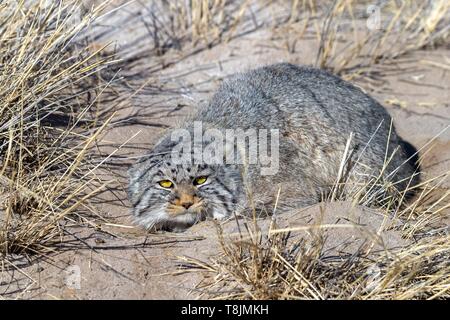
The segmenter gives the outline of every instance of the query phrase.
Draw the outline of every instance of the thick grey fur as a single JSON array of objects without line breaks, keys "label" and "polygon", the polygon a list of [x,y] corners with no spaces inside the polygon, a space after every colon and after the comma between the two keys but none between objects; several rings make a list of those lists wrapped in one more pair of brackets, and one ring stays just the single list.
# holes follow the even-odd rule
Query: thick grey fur
[{"label": "thick grey fur", "polygon": [[[133,206],[133,214],[136,222],[147,228],[166,228],[174,230],[183,230],[205,217],[226,218],[236,213],[246,213],[254,211],[272,213],[277,197],[277,213],[313,204],[323,200],[335,184],[348,138],[353,134],[347,154],[348,158],[341,177],[349,183],[363,184],[379,175],[382,168],[394,151],[394,155],[383,172],[381,180],[400,181],[395,187],[384,192],[384,196],[403,190],[408,184],[417,182],[418,176],[409,181],[415,170],[402,147],[404,143],[397,135],[388,113],[380,104],[360,89],[328,72],[310,67],[280,63],[233,75],[223,82],[208,103],[179,127],[192,130],[193,121],[201,121],[204,128],[233,129],[279,129],[280,134],[279,159],[279,171],[274,175],[264,176],[260,174],[261,164],[245,165],[194,165],[188,162],[178,165],[171,163],[171,150],[174,145],[170,138],[171,131],[164,136],[151,152],[130,168],[129,197]],[[180,197],[181,188],[201,201],[201,207],[173,217],[166,212],[167,205]],[[169,179],[175,183],[173,190],[162,190],[156,183],[162,179]],[[192,179],[200,175],[209,177],[206,186],[192,186]]]}]

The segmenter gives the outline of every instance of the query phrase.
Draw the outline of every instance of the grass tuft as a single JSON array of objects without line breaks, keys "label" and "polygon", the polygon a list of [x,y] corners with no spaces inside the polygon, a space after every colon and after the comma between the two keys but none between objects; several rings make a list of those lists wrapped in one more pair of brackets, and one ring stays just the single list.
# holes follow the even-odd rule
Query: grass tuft
[{"label": "grass tuft", "polygon": [[89,216],[90,208],[86,200],[102,188],[93,172],[93,166],[85,155],[104,127],[96,116],[94,110],[98,95],[107,85],[96,75],[114,61],[110,57],[100,54],[101,50],[92,51],[84,33],[104,7],[97,7],[81,15],[81,0],[64,1],[5,1],[0,6],[0,111],[0,195],[1,199],[0,218],[0,259],[2,263],[12,255],[28,256],[53,251],[66,235],[65,228],[71,224],[85,224]]}]

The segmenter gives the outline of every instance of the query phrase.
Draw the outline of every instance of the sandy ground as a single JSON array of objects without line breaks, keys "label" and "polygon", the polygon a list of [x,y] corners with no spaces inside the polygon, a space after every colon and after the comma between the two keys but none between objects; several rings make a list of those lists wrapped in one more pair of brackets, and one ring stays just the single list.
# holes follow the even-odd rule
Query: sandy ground
[{"label": "sandy ground", "polygon": [[[2,273],[0,277],[0,295],[11,298],[74,299],[177,299],[197,297],[196,285],[204,276],[196,271],[175,275],[180,266],[180,255],[208,261],[220,253],[214,222],[202,222],[184,233],[147,234],[142,230],[132,227],[126,196],[126,170],[129,163],[149,149],[162,132],[196,108],[199,102],[206,100],[223,77],[236,72],[267,64],[284,61],[300,64],[313,64],[318,43],[307,39],[299,41],[293,54],[285,50],[284,39],[267,27],[256,28],[229,41],[185,57],[175,53],[153,60],[149,58],[144,76],[130,81],[130,93],[144,85],[138,93],[121,105],[111,127],[101,143],[100,152],[106,155],[125,143],[110,161],[110,171],[101,172],[107,177],[113,176],[115,180],[96,202],[99,213],[109,217],[119,226],[103,225],[101,230],[74,230],[83,240],[82,245],[68,243],[62,252],[50,255],[32,265]],[[358,84],[385,106],[393,117],[395,126],[402,137],[419,149],[440,133],[433,143],[433,148],[427,152],[420,152],[423,158],[422,167],[426,177],[431,177],[450,169],[450,130],[441,132],[450,122],[450,72],[431,65],[425,61],[449,63],[450,50],[439,49],[431,51],[418,51],[399,62],[395,72],[387,72],[380,83],[362,83]],[[306,225],[320,218],[329,223],[342,223],[350,221],[366,226],[366,232],[360,228],[338,229],[329,232],[326,248],[340,254],[351,251],[363,240],[375,241],[381,247],[395,247],[406,243],[396,231],[383,231],[376,240],[370,236],[386,222],[376,211],[363,208],[352,208],[348,203],[335,203],[325,206],[319,205],[280,218],[279,225],[290,226]],[[98,40],[99,44],[114,40],[118,49],[126,49],[138,43],[145,53],[146,39],[142,20],[130,20],[114,32]],[[227,234],[236,233],[236,223],[231,221],[223,224]],[[159,66],[169,61],[177,61],[162,70]],[[114,28],[114,22],[103,23],[103,28]],[[262,228],[267,227],[268,221],[260,221]],[[299,232],[293,236],[308,236]],[[133,12],[134,8],[127,8],[127,12]],[[350,240],[356,240],[349,246]],[[449,224],[449,219],[442,222]]]}]

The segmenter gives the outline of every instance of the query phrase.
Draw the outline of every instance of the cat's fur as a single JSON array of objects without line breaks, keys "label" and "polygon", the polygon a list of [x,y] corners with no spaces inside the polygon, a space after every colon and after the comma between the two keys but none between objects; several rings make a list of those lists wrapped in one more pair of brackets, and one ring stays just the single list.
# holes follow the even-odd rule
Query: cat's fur
[{"label": "cat's fur", "polygon": [[[318,202],[329,192],[336,180],[346,144],[352,132],[348,154],[348,159],[344,174],[348,174],[347,181],[361,183],[379,174],[386,159],[399,147],[383,174],[383,178],[393,181],[406,180],[395,185],[398,190],[403,190],[414,170],[402,147],[403,143],[392,126],[390,116],[382,106],[358,88],[325,71],[303,66],[281,63],[234,75],[225,80],[206,106],[202,108],[181,126],[192,132],[193,121],[201,121],[204,128],[233,129],[238,128],[279,129],[279,170],[275,175],[260,175],[261,164],[240,165],[228,164],[217,165],[195,164],[188,160],[179,165],[171,162],[171,150],[177,144],[171,140],[170,133],[163,137],[150,154],[143,158],[130,168],[129,196],[132,204],[135,222],[147,228],[183,229],[208,216],[219,218],[230,217],[234,212],[241,213],[253,208],[270,213],[278,196],[277,213]],[[161,189],[156,182],[166,178],[174,182],[174,187],[170,190]],[[199,176],[208,176],[207,184],[195,187],[191,181]],[[182,199],[192,201],[188,209],[183,208]],[[412,182],[417,182],[416,176]]]}]

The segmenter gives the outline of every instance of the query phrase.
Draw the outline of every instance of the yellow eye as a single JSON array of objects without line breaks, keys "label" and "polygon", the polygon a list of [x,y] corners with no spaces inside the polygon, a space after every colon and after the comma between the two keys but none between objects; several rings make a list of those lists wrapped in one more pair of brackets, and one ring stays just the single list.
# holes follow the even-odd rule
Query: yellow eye
[{"label": "yellow eye", "polygon": [[158,182],[159,185],[164,188],[170,188],[174,185],[173,184],[170,180],[162,180]]},{"label": "yellow eye", "polygon": [[204,184],[207,180],[207,177],[205,176],[201,176],[196,178],[195,177],[194,184],[195,185],[200,185]]}]

